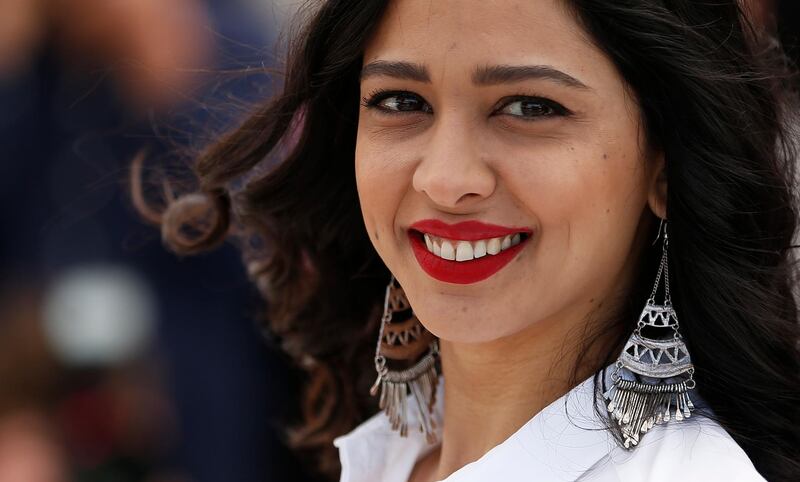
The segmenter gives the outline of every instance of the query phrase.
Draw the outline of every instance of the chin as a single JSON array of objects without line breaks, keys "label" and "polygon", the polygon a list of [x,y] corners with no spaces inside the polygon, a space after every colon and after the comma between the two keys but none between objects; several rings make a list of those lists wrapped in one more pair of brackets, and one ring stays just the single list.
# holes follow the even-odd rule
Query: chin
[{"label": "chin", "polygon": [[498,324],[496,320],[509,319],[501,314],[490,315],[481,310],[470,310],[463,306],[444,312],[438,311],[429,315],[424,309],[420,312],[414,311],[424,327],[441,340],[457,343],[481,343],[490,342],[513,334],[525,327],[516,328],[512,326]]}]

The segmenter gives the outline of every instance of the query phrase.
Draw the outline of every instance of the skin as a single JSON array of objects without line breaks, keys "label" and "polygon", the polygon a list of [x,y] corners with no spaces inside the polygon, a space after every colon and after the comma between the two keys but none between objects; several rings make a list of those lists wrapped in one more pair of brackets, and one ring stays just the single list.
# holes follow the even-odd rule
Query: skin
[{"label": "skin", "polygon": [[[358,189],[366,228],[379,255],[401,284],[422,324],[440,339],[446,403],[442,445],[417,463],[410,481],[442,480],[507,438],[534,415],[575,385],[575,350],[613,312],[628,289],[651,222],[665,215],[664,155],[647,147],[636,100],[606,54],[593,45],[565,4],[554,0],[495,1],[471,0],[400,0],[393,2],[365,51],[361,89],[362,101],[355,158]],[[533,229],[533,236],[514,260],[488,279],[469,285],[446,284],[429,277],[415,260],[406,231],[411,223],[431,217],[450,223],[469,220]],[[473,82],[476,68],[496,66],[547,66],[569,76],[535,76],[484,85]],[[375,62],[401,61],[423,66],[426,74],[413,78],[374,68]],[[593,337],[596,342],[577,372],[581,380],[600,367],[594,356],[610,348],[603,336]],[[400,91],[404,94],[369,99],[378,90]]]}]

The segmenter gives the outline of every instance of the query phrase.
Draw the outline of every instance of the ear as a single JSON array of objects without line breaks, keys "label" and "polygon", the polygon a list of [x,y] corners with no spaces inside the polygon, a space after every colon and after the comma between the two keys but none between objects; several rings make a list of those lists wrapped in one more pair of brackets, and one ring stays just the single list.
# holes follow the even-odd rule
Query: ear
[{"label": "ear", "polygon": [[648,204],[653,213],[661,219],[666,219],[667,215],[667,179],[665,165],[665,156],[662,150],[655,154],[651,160],[651,168],[648,181]]}]

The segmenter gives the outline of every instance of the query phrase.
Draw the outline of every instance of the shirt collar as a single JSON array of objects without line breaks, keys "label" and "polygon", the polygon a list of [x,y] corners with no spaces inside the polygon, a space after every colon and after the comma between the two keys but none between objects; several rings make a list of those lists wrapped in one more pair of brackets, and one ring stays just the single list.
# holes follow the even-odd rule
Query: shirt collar
[{"label": "shirt collar", "polygon": [[[595,389],[594,376],[582,382],[538,413],[506,440],[493,448],[478,460],[463,467],[447,478],[446,482],[469,482],[487,480],[515,480],[521,473],[536,474],[536,479],[552,481],[574,480],[606,456],[616,446],[613,437],[607,429],[604,419],[599,416],[605,409],[602,396],[595,401]],[[408,410],[409,428],[408,438],[402,438],[391,427],[386,416],[381,411],[349,433],[335,439],[334,444],[339,450],[342,467],[341,482],[406,482],[416,462],[436,446],[428,445],[422,433],[417,429],[418,419],[414,410]],[[437,426],[437,436],[441,435],[444,395],[441,376],[433,416]],[[611,367],[607,368],[605,379],[609,379]],[[414,406],[409,399],[409,407]]]}]

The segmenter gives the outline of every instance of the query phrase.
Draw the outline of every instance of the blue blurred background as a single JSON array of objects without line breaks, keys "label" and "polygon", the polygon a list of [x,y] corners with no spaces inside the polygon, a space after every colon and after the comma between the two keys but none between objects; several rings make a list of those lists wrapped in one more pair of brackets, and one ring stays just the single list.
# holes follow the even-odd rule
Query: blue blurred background
[{"label": "blue blurred background", "polygon": [[264,68],[277,64],[274,44],[282,25],[295,9],[291,1],[219,0],[5,0],[0,15],[0,285],[0,482],[111,481],[222,481],[307,480],[293,455],[284,447],[279,421],[293,405],[292,373],[278,353],[261,335],[254,318],[264,308],[246,279],[237,250],[228,244],[210,255],[180,259],[163,250],[158,230],[143,224],[132,208],[126,185],[132,158],[146,148],[147,166],[183,177],[193,154],[251,106],[268,97],[274,85],[264,74]]}]

